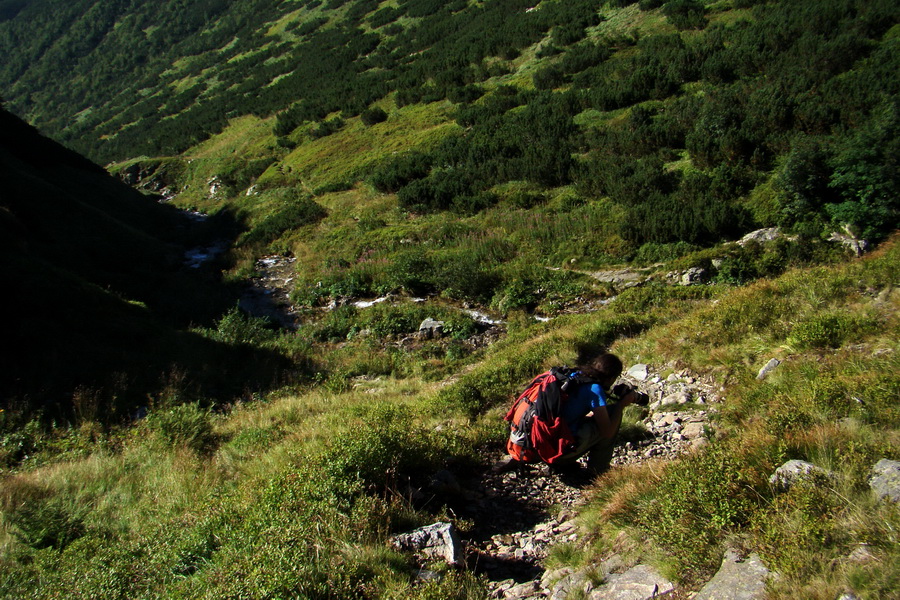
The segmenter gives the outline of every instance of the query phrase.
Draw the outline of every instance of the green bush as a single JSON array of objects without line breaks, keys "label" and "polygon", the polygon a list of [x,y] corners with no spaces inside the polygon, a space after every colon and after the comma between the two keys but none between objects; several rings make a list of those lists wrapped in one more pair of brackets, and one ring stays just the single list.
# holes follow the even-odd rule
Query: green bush
[{"label": "green bush", "polygon": [[625,310],[637,313],[644,313],[653,309],[661,308],[672,302],[682,302],[686,300],[704,300],[710,298],[716,293],[714,289],[708,286],[697,286],[679,287],[658,283],[625,289],[616,297],[615,304]]},{"label": "green bush", "polygon": [[378,107],[373,107],[366,110],[361,113],[360,117],[362,121],[366,126],[371,126],[386,121],[388,117],[387,113],[382,109]]},{"label": "green bush", "polygon": [[[822,564],[841,551],[846,538],[851,537],[838,516],[847,508],[846,499],[833,490],[834,484],[822,475],[814,475],[795,484],[785,493],[775,498],[766,510],[759,511],[753,518],[751,529],[759,550],[764,553],[771,568],[788,577],[809,578],[817,573]],[[815,555],[818,560],[810,558]]]},{"label": "green bush", "polygon": [[258,243],[267,244],[272,242],[286,232],[316,223],[327,215],[326,209],[307,196],[301,196],[297,193],[292,193],[285,203],[285,207],[274,211],[260,223],[252,228],[249,232],[245,233],[239,241],[237,245],[245,245]]},{"label": "green bush", "polygon": [[86,533],[83,515],[87,510],[86,506],[77,511],[60,496],[52,496],[43,498],[29,500],[8,514],[9,521],[13,526],[13,533],[23,543],[36,549],[52,547],[60,550]]},{"label": "green bush", "polygon": [[431,431],[414,427],[411,413],[401,407],[385,405],[376,405],[363,413],[361,426],[340,433],[334,438],[325,460],[329,472],[340,478],[359,479],[368,484],[380,487],[396,484],[398,474],[423,476],[438,465],[445,452],[443,438]]},{"label": "green bush", "polygon": [[277,332],[273,330],[270,323],[267,319],[251,317],[237,307],[233,307],[219,321],[215,330],[208,334],[215,340],[231,344],[259,345],[271,341],[277,336]]},{"label": "green bush", "polygon": [[827,313],[813,316],[802,320],[795,324],[791,331],[788,340],[790,344],[798,349],[813,349],[836,348],[846,343],[856,341],[863,336],[877,331],[878,323],[874,318],[843,313]]},{"label": "green bush", "polygon": [[213,449],[216,440],[212,425],[212,415],[210,411],[201,407],[198,401],[180,405],[165,409],[152,411],[146,419],[146,427],[164,443],[171,447],[184,447],[199,453],[204,453]]},{"label": "green bush", "polygon": [[650,264],[671,261],[699,250],[699,247],[683,241],[664,244],[650,242],[642,245],[638,249],[633,258],[633,262],[640,264]]},{"label": "green bush", "polygon": [[680,30],[689,29],[702,29],[707,26],[708,21],[705,15],[706,9],[702,2],[695,0],[672,0],[663,5],[663,12],[676,28]]},{"label": "green bush", "polygon": [[721,561],[720,545],[726,536],[742,529],[748,524],[766,487],[765,480],[731,451],[721,446],[712,446],[708,451],[692,455],[667,469],[665,477],[644,497],[640,499],[634,512],[630,517],[666,552],[687,580],[692,575],[711,573]]},{"label": "green bush", "polygon": [[316,127],[310,130],[309,134],[312,139],[317,139],[326,137],[340,130],[344,124],[344,120],[339,117],[334,117],[334,118],[320,122]]},{"label": "green bush", "polygon": [[419,250],[402,251],[395,255],[391,264],[388,268],[388,279],[392,286],[398,288],[415,295],[424,295],[435,291],[433,265],[428,255]]}]

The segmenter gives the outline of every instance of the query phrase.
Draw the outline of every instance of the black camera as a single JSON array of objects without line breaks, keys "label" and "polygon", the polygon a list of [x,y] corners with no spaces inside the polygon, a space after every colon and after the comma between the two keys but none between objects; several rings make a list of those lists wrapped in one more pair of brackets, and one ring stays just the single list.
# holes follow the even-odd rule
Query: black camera
[{"label": "black camera", "polygon": [[631,392],[634,392],[635,396],[633,403],[639,406],[648,406],[650,398],[648,394],[635,389],[625,383],[615,385],[612,390],[612,394],[619,399],[623,398]]}]

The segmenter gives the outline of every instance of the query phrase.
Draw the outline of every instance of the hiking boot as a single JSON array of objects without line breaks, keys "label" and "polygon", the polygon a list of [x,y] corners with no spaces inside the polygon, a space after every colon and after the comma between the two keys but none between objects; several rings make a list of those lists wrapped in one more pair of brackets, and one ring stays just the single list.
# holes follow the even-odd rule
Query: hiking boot
[{"label": "hiking boot", "polygon": [[559,475],[571,475],[580,473],[582,466],[576,461],[571,462],[553,464],[549,466],[550,472]]},{"label": "hiking boot", "polygon": [[519,461],[512,457],[508,457],[508,458],[495,462],[491,468],[492,473],[500,474],[515,470],[519,467]]}]

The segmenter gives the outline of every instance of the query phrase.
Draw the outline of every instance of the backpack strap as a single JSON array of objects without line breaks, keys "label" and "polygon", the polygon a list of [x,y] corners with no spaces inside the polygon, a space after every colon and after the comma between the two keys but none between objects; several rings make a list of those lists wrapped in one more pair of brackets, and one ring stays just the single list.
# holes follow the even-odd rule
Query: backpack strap
[{"label": "backpack strap", "polygon": [[549,423],[561,414],[563,406],[569,395],[577,386],[589,383],[596,383],[596,380],[583,374],[576,369],[563,366],[550,368],[549,374],[544,374],[548,381],[542,386],[535,403],[536,413],[538,417]]}]

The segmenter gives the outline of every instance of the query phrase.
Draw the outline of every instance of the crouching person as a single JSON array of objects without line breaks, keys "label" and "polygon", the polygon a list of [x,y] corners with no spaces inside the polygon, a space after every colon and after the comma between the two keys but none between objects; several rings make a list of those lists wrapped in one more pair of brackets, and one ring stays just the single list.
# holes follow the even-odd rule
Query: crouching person
[{"label": "crouching person", "polygon": [[516,400],[506,417],[510,424],[510,437],[506,445],[511,458],[494,466],[495,471],[509,470],[530,462],[545,462],[553,469],[563,471],[578,469],[577,461],[584,455],[588,456],[587,466],[591,474],[599,474],[609,469],[616,437],[620,427],[624,408],[633,403],[646,403],[646,395],[637,392],[626,385],[613,386],[624,369],[621,360],[613,354],[603,353],[583,361],[574,369],[556,367],[536,377]]}]

